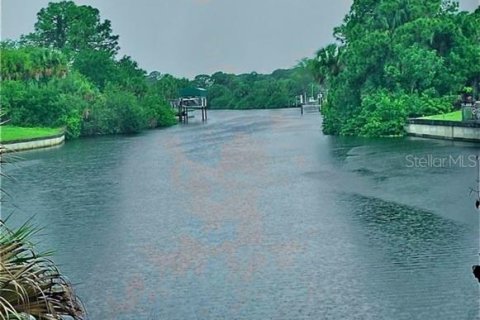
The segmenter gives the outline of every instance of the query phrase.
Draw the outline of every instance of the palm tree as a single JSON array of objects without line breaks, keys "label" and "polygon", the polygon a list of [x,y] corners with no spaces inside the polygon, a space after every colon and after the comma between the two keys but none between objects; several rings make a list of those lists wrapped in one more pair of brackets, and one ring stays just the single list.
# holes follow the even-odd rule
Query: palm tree
[{"label": "palm tree", "polygon": [[31,75],[35,80],[39,81],[43,74],[43,70],[45,66],[45,61],[43,51],[43,49],[33,49],[32,47],[30,55],[32,62],[32,66]]},{"label": "palm tree", "polygon": [[314,75],[317,80],[322,84],[328,80],[328,78],[337,76],[341,70],[341,48],[334,44],[331,44],[321,49],[316,53],[316,57],[312,63],[311,68],[315,69],[314,70]]}]

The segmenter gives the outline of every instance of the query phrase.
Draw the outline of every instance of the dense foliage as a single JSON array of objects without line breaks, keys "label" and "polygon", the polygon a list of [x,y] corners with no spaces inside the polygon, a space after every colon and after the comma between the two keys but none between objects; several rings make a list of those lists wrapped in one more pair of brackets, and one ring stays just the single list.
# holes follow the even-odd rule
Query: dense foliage
[{"label": "dense foliage", "polygon": [[389,0],[383,1],[355,0],[343,24],[333,31],[338,42],[327,46],[318,51],[316,57],[308,62],[308,66],[316,80],[325,88],[327,101],[322,108],[324,116],[324,131],[329,134],[375,136],[402,135],[406,117],[422,116],[451,111],[453,102],[466,86],[477,92],[480,75],[480,8],[473,13],[459,12],[457,4],[449,1],[431,0]]},{"label": "dense foliage", "polygon": [[[88,6],[78,6],[69,0],[50,4],[39,12],[34,33],[24,36],[20,42],[2,42],[1,48],[2,64],[1,72],[2,80],[1,98],[4,115],[12,125],[25,126],[65,127],[68,138],[89,135],[138,132],[143,129],[176,124],[175,116],[166,98],[175,97],[172,91],[177,91],[183,81],[167,75],[158,75],[153,79],[147,76],[134,60],[127,56],[117,60],[115,56],[118,49],[118,36],[112,34],[109,20],[101,21],[98,10]],[[171,92],[164,92],[164,87],[172,87]]]},{"label": "dense foliage", "polygon": [[319,89],[312,77],[302,64],[292,69],[279,69],[268,75],[263,74],[259,74],[255,72],[237,75],[218,72],[210,76],[206,75],[198,75],[193,82],[194,85],[208,89],[209,107],[214,108],[247,109],[258,108],[275,108],[288,107],[294,105],[296,96],[306,93],[312,96],[312,90],[314,96],[319,93]]},{"label": "dense foliage", "polygon": [[2,45],[2,65],[1,72],[2,80],[29,80],[34,79],[38,81],[42,78],[49,78],[55,76],[65,76],[68,70],[68,62],[64,55],[59,50],[53,50],[29,46],[18,48],[12,43],[7,42]]},{"label": "dense foliage", "polygon": [[34,26],[34,32],[21,38],[25,41],[33,43],[41,47],[47,47],[59,49],[70,56],[76,56],[77,54],[86,50],[93,50],[107,53],[111,56],[118,52],[119,47],[118,44],[119,35],[112,35],[111,22],[108,20],[101,21],[99,10],[90,6],[83,5],[79,6],[72,1],[64,1],[57,3],[49,3],[48,7],[40,10],[37,15],[37,21]]},{"label": "dense foliage", "polygon": [[3,42],[1,47],[2,61],[2,105],[13,125],[34,126],[65,127],[69,136],[138,132],[143,129],[174,124],[176,120],[167,100],[178,97],[179,89],[191,86],[207,88],[209,107],[239,109],[284,107],[294,105],[296,96],[304,93],[315,96],[319,91],[323,91],[325,100],[322,110],[324,117],[324,131],[329,134],[376,136],[402,135],[406,118],[452,111],[452,103],[464,89],[477,94],[480,75],[480,9],[473,13],[460,12],[455,2],[436,0],[355,0],[342,25],[333,30],[337,42],[319,50],[315,58],[303,61],[293,69],[279,69],[268,75],[253,72],[239,75],[217,72],[211,75],[198,75],[191,81],[155,71],[147,75],[130,56],[117,58],[119,36],[113,34],[110,21],[101,19],[97,9],[67,1],[50,4],[39,12],[33,33],[23,36],[20,42]]},{"label": "dense foliage", "polygon": [[117,59],[119,36],[112,33],[111,21],[101,19],[99,11],[91,6],[77,5],[72,1],[51,3],[38,13],[33,33],[22,36],[19,42],[6,41],[1,43],[2,69],[2,108],[12,125],[27,126],[64,127],[69,138],[85,135],[109,134],[138,132],[143,129],[176,124],[175,114],[169,106],[169,99],[177,99],[180,89],[191,86],[208,89],[209,107],[241,109],[256,108],[276,108],[294,105],[296,96],[303,93],[316,94],[320,91],[304,62],[289,70],[278,69],[269,75],[253,73],[237,75],[217,72],[212,75],[198,75],[191,81],[155,71],[147,75],[132,58],[127,56]]}]

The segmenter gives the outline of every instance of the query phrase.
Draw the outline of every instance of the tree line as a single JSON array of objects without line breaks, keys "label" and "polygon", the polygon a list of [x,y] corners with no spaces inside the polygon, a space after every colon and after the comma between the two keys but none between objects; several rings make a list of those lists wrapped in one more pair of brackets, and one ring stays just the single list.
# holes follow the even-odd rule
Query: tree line
[{"label": "tree line", "polygon": [[170,108],[168,100],[177,98],[180,89],[191,86],[207,88],[210,108],[248,109],[286,107],[295,104],[295,96],[305,93],[315,95],[322,90],[325,102],[322,107],[324,132],[329,134],[373,136],[403,135],[406,118],[450,112],[459,93],[470,91],[477,95],[480,76],[480,9],[470,13],[460,11],[456,2],[445,0],[387,0],[383,1],[355,0],[341,25],[333,29],[336,42],[319,50],[313,59],[305,59],[292,69],[279,69],[270,74],[247,73],[236,75],[219,71],[211,75],[201,74],[190,80],[154,71],[148,74],[129,56],[117,57],[119,52],[118,35],[113,34],[110,21],[101,19],[99,10],[90,6],[78,5],[71,1],[52,3],[40,10],[32,33],[21,37],[20,41],[3,41],[0,47],[2,58],[2,112],[12,125],[65,127],[69,138],[78,136],[137,132],[144,129],[176,124],[174,111]]},{"label": "tree line", "polygon": [[388,136],[404,134],[404,125],[407,118],[450,112],[459,94],[471,92],[478,96],[478,86],[480,78],[480,6],[474,13],[460,12],[457,2],[434,0],[387,0],[383,1],[355,0],[342,24],[334,29],[335,42],[319,50],[314,58],[307,60],[308,68],[325,92],[326,104],[322,107],[324,132],[329,134],[373,136]]},{"label": "tree line", "polygon": [[296,96],[303,94],[313,95],[316,96],[319,92],[319,86],[304,64],[300,63],[292,69],[278,69],[269,74],[261,74],[254,72],[236,75],[222,72],[217,72],[211,75],[200,75],[196,76],[192,83],[195,86],[206,88],[210,108],[235,109],[248,109],[279,108],[290,107],[296,104]]},{"label": "tree line", "polygon": [[[63,1],[49,4],[38,12],[33,32],[23,36],[17,41],[3,41],[0,47],[2,59],[2,106],[3,120],[8,119],[10,124],[21,126],[65,127],[68,138],[94,135],[138,132],[144,129],[176,124],[175,112],[169,107],[169,99],[177,99],[180,89],[191,86],[208,89],[209,107],[241,109],[286,107],[295,104],[294,97],[311,89],[314,78],[302,64],[287,70],[277,70],[268,76],[253,72],[239,75],[229,74],[220,71],[210,75],[198,75],[192,80],[154,71],[148,74],[129,56],[117,57],[120,48],[118,44],[119,36],[113,34],[110,21],[101,19],[98,9],[85,5],[77,5],[72,1]],[[318,85],[314,89],[318,93]]]},{"label": "tree line", "polygon": [[113,34],[110,21],[101,19],[99,11],[91,6],[77,5],[71,0],[50,4],[38,12],[34,30],[31,34],[25,35],[18,41],[3,41],[0,48],[2,59],[2,117],[14,125],[31,126],[65,127],[68,138],[73,138],[83,135],[130,133],[138,132],[143,129],[171,125],[176,123],[175,115],[166,98],[172,92],[189,82],[184,79],[177,79],[168,75],[160,75],[154,79],[147,77],[147,73],[130,56],[117,57],[119,49],[118,42],[119,36]]}]

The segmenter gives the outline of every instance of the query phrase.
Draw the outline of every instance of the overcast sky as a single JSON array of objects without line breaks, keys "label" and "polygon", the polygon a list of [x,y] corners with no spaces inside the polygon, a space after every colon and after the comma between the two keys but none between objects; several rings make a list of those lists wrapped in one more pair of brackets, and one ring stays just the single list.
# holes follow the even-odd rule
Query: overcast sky
[{"label": "overcast sky", "polygon": [[[201,73],[211,74],[219,70],[227,72],[240,73],[255,71],[262,73],[269,73],[278,68],[286,68],[295,65],[301,58],[313,55],[315,51],[333,40],[332,29],[341,23],[353,0],[77,0],[77,4],[87,4],[98,8],[103,19],[111,19],[114,33],[120,35],[121,54],[131,55],[141,66],[149,72],[154,70],[179,76],[191,77]],[[36,13],[51,1],[45,0],[1,0],[1,39],[18,39],[20,35],[31,32],[36,19]],[[460,0],[461,8],[471,10],[480,4],[479,0]]]}]

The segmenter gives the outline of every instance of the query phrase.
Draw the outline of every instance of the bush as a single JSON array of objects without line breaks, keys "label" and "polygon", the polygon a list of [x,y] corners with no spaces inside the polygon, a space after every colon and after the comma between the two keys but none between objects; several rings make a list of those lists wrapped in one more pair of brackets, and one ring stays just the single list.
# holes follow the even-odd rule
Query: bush
[{"label": "bush", "polygon": [[404,127],[408,105],[408,99],[403,95],[392,95],[385,91],[380,91],[363,97],[361,106],[362,108],[359,118],[363,123],[360,128],[359,132],[361,136],[396,136],[405,134]]},{"label": "bush", "polygon": [[131,133],[140,132],[146,125],[144,113],[135,96],[131,93],[123,91],[117,87],[108,85],[102,97],[96,101],[92,108],[89,118],[82,131],[85,135],[100,134],[108,134]]},{"label": "bush", "polygon": [[72,139],[80,137],[82,125],[82,120],[81,115],[73,113],[75,114],[66,115],[62,117],[61,122],[64,123],[65,131],[67,140],[68,139]]},{"label": "bush", "polygon": [[[48,83],[45,85],[34,82],[19,83],[15,88],[17,90],[21,87],[22,94],[8,92],[8,89],[1,90],[5,93],[5,100],[8,106],[8,112],[7,116],[11,119],[11,123],[15,125],[28,126],[41,126],[52,127],[57,124],[62,115],[63,110],[58,104],[58,97],[59,93],[57,88]],[[17,98],[17,100],[11,98]]]},{"label": "bush", "polygon": [[3,107],[6,113],[5,118],[9,119],[11,124],[21,126],[31,127],[35,126],[56,127],[66,127],[67,138],[74,138],[79,136],[83,112],[88,108],[91,101],[98,94],[84,77],[76,73],[72,73],[64,78],[54,78],[45,82],[41,82],[32,80],[28,81],[4,81],[2,89],[2,99]]},{"label": "bush", "polygon": [[452,110],[452,102],[454,97],[447,96],[440,98],[434,98],[430,97],[425,93],[421,95],[416,94],[392,93],[383,89],[364,95],[361,100],[361,106],[356,113],[351,114],[340,127],[341,121],[331,122],[335,119],[334,114],[337,110],[330,108],[328,104],[325,107],[324,113],[328,111],[328,118],[324,121],[324,125],[330,125],[326,128],[334,132],[339,129],[340,134],[345,135],[376,136],[396,136],[404,134],[404,126],[407,118],[447,113]]},{"label": "bush", "polygon": [[147,126],[151,128],[169,126],[177,123],[174,111],[161,96],[153,94],[148,94],[142,101],[142,106],[144,110],[145,118]]}]

